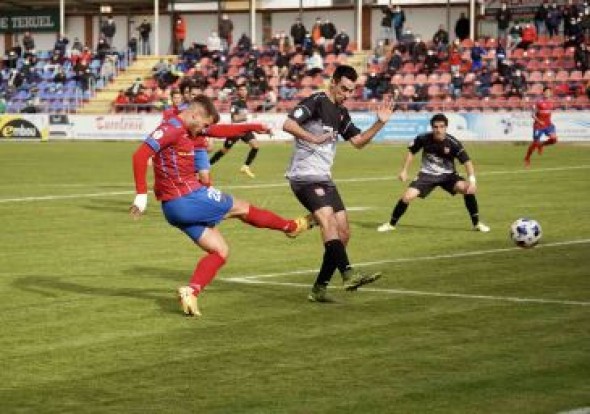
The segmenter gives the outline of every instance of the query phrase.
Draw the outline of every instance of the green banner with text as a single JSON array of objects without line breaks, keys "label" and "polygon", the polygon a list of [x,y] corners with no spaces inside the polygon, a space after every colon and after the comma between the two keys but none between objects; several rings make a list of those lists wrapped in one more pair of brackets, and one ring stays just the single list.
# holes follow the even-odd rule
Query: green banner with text
[{"label": "green banner with text", "polygon": [[41,10],[16,12],[7,12],[0,14],[0,33],[11,33],[28,31],[35,32],[59,32],[60,28],[59,11],[58,9],[45,9]]}]

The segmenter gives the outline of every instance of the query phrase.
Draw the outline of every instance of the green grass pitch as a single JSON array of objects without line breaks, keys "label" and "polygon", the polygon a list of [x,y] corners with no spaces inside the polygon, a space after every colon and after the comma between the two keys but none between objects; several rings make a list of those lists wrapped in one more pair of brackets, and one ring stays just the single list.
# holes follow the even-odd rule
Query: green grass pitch
[{"label": "green grass pitch", "polygon": [[[230,260],[200,299],[201,319],[181,317],[174,290],[187,281],[200,253],[181,232],[167,225],[153,197],[143,220],[131,221],[127,211],[133,196],[131,155],[138,143],[112,142],[50,142],[46,143],[2,143],[0,153],[0,413],[556,413],[590,405],[590,145],[560,144],[535,157],[530,171],[522,167],[525,146],[508,143],[465,144],[477,168],[481,217],[493,230],[487,234],[473,232],[461,199],[437,190],[427,199],[413,202],[395,233],[378,234],[375,227],[388,219],[392,207],[406,185],[394,180],[406,150],[402,145],[373,145],[359,151],[341,144],[333,172],[350,213],[352,237],[349,249],[350,259],[367,270],[381,270],[385,276],[369,289],[350,294],[341,290],[337,274],[330,290],[338,302],[327,306],[305,301],[323,252],[317,229],[291,240],[278,233],[251,228],[233,220],[220,225],[231,247]],[[238,173],[248,148],[241,143],[212,169],[216,187],[290,217],[303,213],[282,176],[291,153],[289,144],[264,144],[253,166],[258,178],[252,180]],[[528,250],[515,249],[508,236],[509,225],[519,217],[533,217],[541,223],[545,235],[539,247]]]}]

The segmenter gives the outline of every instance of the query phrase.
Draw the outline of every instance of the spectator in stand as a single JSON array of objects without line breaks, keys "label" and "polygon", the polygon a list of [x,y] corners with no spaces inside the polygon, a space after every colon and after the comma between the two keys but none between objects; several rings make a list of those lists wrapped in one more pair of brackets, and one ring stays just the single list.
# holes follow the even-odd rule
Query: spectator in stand
[{"label": "spectator in stand", "polygon": [[175,41],[174,54],[182,54],[184,51],[184,42],[186,38],[186,22],[182,16],[178,16],[175,20],[174,27],[174,37]]},{"label": "spectator in stand", "polygon": [[337,31],[335,25],[327,18],[326,18],[323,23],[321,27],[321,36],[328,42],[332,42],[337,33]]},{"label": "spectator in stand", "polygon": [[83,53],[84,48],[83,44],[81,42],[78,37],[75,37],[71,49],[71,55],[75,55],[78,56]]},{"label": "spectator in stand", "polygon": [[411,55],[413,51],[413,48],[416,42],[416,38],[411,28],[409,27],[404,30],[399,40],[398,45],[402,54],[407,52]]},{"label": "spectator in stand", "polygon": [[223,49],[229,52],[231,49],[233,42],[233,33],[234,25],[232,21],[226,13],[224,13],[220,21],[218,26],[219,36],[222,40],[223,44]]},{"label": "spectator in stand", "polygon": [[54,50],[59,50],[61,54],[61,56],[66,56],[66,51],[68,43],[69,45],[69,40],[66,36],[62,35],[59,35],[54,45]]},{"label": "spectator in stand", "polygon": [[483,57],[487,54],[486,50],[482,47],[478,41],[475,41],[470,54],[472,62],[471,69],[472,72],[476,72],[480,70],[483,66]]},{"label": "spectator in stand", "polygon": [[502,2],[501,6],[498,10],[496,14],[497,27],[498,31],[498,39],[502,39],[507,37],[508,29],[510,26],[512,18],[512,15],[505,2]]},{"label": "spectator in stand", "polygon": [[589,79],[586,85],[585,90],[586,95],[590,101],[590,81]]},{"label": "spectator in stand", "polygon": [[425,42],[418,35],[415,42],[412,46],[410,51],[412,59],[415,65],[416,64],[425,60],[427,53],[428,48]]},{"label": "spectator in stand", "polygon": [[528,51],[528,47],[536,42],[537,36],[535,29],[530,23],[527,23],[522,30],[522,37],[520,42],[517,46],[517,48],[521,48]]},{"label": "spectator in stand", "polygon": [[502,41],[497,42],[496,51],[496,69],[500,67],[507,56],[506,54],[506,50],[505,49]]},{"label": "spectator in stand", "polygon": [[96,50],[96,54],[98,58],[99,58],[101,62],[104,61],[104,60],[106,56],[109,52],[110,51],[110,47],[105,39],[106,38],[100,37],[102,38],[99,38]]},{"label": "spectator in stand", "polygon": [[112,16],[109,16],[106,21],[102,23],[101,29],[101,33],[102,33],[109,47],[113,47],[113,39],[115,35],[116,31],[116,24]]},{"label": "spectator in stand", "polygon": [[239,56],[243,56],[251,51],[252,45],[251,39],[248,37],[246,33],[243,33],[238,41],[237,45],[238,53]]},{"label": "spectator in stand", "polygon": [[306,33],[303,42],[301,46],[301,50],[304,55],[309,56],[310,56],[313,50],[314,46],[314,44],[310,33]]},{"label": "spectator in stand", "polygon": [[127,110],[130,103],[129,97],[125,94],[125,90],[121,89],[118,94],[114,101],[114,109],[116,113],[122,112]]},{"label": "spectator in stand", "polygon": [[410,110],[419,111],[423,109],[426,105],[428,101],[428,89],[427,85],[421,83],[415,84],[414,93],[411,97],[410,100],[411,103],[407,106]]},{"label": "spectator in stand", "polygon": [[401,38],[404,28],[404,26],[406,19],[405,13],[398,4],[392,10],[391,14],[392,22],[392,27],[394,31],[396,36],[396,40],[399,42]]},{"label": "spectator in stand", "polygon": [[392,9],[387,6],[382,6],[381,11],[383,15],[381,22],[381,29],[380,38],[383,40],[387,40],[391,43],[393,39],[392,30]]},{"label": "spectator in stand", "polygon": [[585,72],[590,68],[590,52],[587,47],[585,43],[579,43],[576,47],[574,54],[574,59],[576,70],[580,70],[585,76]]},{"label": "spectator in stand", "polygon": [[334,54],[338,55],[347,53],[347,49],[349,45],[350,41],[350,39],[348,35],[343,28],[341,31],[336,36],[334,40]]},{"label": "spectator in stand", "polygon": [[18,56],[15,51],[10,51],[6,57],[5,58],[4,62],[4,66],[9,69],[16,69],[18,60]]},{"label": "spectator in stand", "polygon": [[579,23],[579,19],[572,17],[569,25],[567,34],[565,36],[564,48],[575,47],[585,42],[584,35],[583,31]]},{"label": "spectator in stand", "polygon": [[534,18],[534,22],[536,30],[539,35],[546,32],[546,21],[548,13],[548,3],[544,3],[539,5],[535,12]]},{"label": "spectator in stand", "polygon": [[145,89],[140,90],[138,94],[133,98],[133,102],[136,106],[137,111],[145,111],[149,112],[152,108],[153,104],[152,99],[152,90],[147,88],[143,88]]},{"label": "spectator in stand", "polygon": [[464,83],[464,79],[460,72],[457,71],[452,74],[452,77],[449,86],[449,92],[452,98],[456,100],[457,99],[461,97],[462,92]]},{"label": "spectator in stand", "polygon": [[323,44],[323,41],[321,40],[322,36],[321,30],[322,28],[322,21],[321,17],[317,17],[311,31],[311,36],[314,46],[317,46]]},{"label": "spectator in stand", "polygon": [[393,54],[387,65],[387,73],[392,76],[396,74],[401,68],[403,64],[403,58],[401,53],[399,49],[395,48],[393,52]]},{"label": "spectator in stand", "polygon": [[550,37],[556,36],[559,34],[559,30],[561,23],[562,18],[561,11],[555,2],[548,8],[545,23],[547,31]]},{"label": "spectator in stand", "polygon": [[376,99],[381,99],[382,97],[379,91],[380,83],[381,83],[379,78],[375,72],[371,72],[367,78],[364,85],[363,90],[363,100]]},{"label": "spectator in stand", "polygon": [[455,29],[455,35],[461,42],[466,39],[470,37],[470,20],[466,16],[463,11],[460,16],[456,22]]},{"label": "spectator in stand", "polygon": [[524,75],[520,69],[516,69],[510,78],[508,93],[507,97],[516,96],[523,98],[525,94],[527,88],[527,84],[526,79]]},{"label": "spectator in stand", "polygon": [[490,95],[490,91],[492,84],[492,75],[488,68],[484,66],[478,74],[475,81],[474,80],[475,86],[475,93],[477,97],[482,98],[488,97]]},{"label": "spectator in stand", "polygon": [[451,72],[459,72],[460,68],[461,68],[462,58],[460,48],[456,43],[453,43],[453,44],[449,53],[449,57],[448,59],[450,67]]},{"label": "spectator in stand", "polygon": [[126,94],[131,100],[135,100],[135,97],[145,88],[141,77],[137,77],[133,84],[127,89]]},{"label": "spectator in stand", "polygon": [[312,55],[306,59],[306,75],[312,77],[322,73],[324,69],[323,59],[318,49],[314,49]]},{"label": "spectator in stand", "polygon": [[34,49],[35,49],[35,44],[34,39],[30,31],[26,31],[23,36],[22,40],[22,44],[25,51],[26,52],[28,52]]},{"label": "spectator in stand", "polygon": [[147,55],[151,54],[150,41],[150,36],[152,28],[151,29],[151,24],[147,19],[143,19],[143,22],[139,25],[137,29],[139,33],[141,41],[141,50],[143,55]]},{"label": "spectator in stand", "polygon": [[507,45],[506,47],[508,51],[512,51],[521,42],[523,33],[523,30],[519,22],[516,22],[514,26],[510,29],[509,36],[507,39]]},{"label": "spectator in stand", "polygon": [[212,30],[210,35],[207,39],[207,43],[206,43],[208,51],[211,56],[217,53],[222,51],[222,40],[219,36],[217,32],[218,31]]},{"label": "spectator in stand", "polygon": [[434,46],[438,52],[446,52],[448,48],[449,42],[449,36],[448,32],[444,28],[444,24],[440,24],[438,31],[434,35],[432,41]]},{"label": "spectator in stand", "polygon": [[300,46],[298,47],[302,47],[307,31],[300,18],[296,18],[295,23],[291,27],[290,34],[293,39],[293,43],[295,47]]},{"label": "spectator in stand", "polygon": [[65,84],[66,80],[67,82],[67,77],[63,67],[60,66],[56,71],[56,72],[53,79],[54,82],[60,84]]},{"label": "spectator in stand", "polygon": [[428,75],[432,74],[438,67],[439,63],[439,59],[438,57],[432,49],[428,49],[426,57],[423,66],[423,72]]},{"label": "spectator in stand", "polygon": [[298,88],[295,87],[293,82],[287,79],[283,79],[280,84],[279,91],[279,96],[281,100],[293,100],[298,92]]},{"label": "spectator in stand", "polygon": [[564,5],[562,12],[562,16],[564,23],[564,35],[566,38],[572,35],[571,31],[572,25],[576,23],[578,18],[579,12],[577,5],[573,4],[572,0],[568,0],[568,4]]},{"label": "spectator in stand", "polygon": [[384,40],[379,40],[373,50],[373,54],[369,57],[369,60],[370,64],[377,65],[381,65],[385,60],[387,52],[386,49]]}]

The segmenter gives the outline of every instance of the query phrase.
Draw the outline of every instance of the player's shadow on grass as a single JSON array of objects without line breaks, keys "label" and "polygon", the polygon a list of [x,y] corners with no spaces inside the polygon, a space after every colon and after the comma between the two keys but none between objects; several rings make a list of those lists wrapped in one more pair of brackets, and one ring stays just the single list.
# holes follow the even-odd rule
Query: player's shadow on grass
[{"label": "player's shadow on grass", "polygon": [[164,312],[178,314],[178,305],[174,297],[172,292],[166,291],[163,295],[161,290],[146,290],[130,288],[116,288],[89,286],[53,278],[41,276],[29,276],[17,279],[13,282],[13,286],[24,291],[48,297],[57,297],[57,295],[51,291],[57,291],[73,293],[79,295],[128,298],[155,301]]},{"label": "player's shadow on grass", "polygon": [[[436,224],[404,224],[399,225],[397,229],[393,233],[405,230],[403,229],[414,230],[427,230],[437,232],[437,231],[444,232],[452,231],[459,232],[472,232],[472,230],[469,226],[461,227],[455,227]],[[384,223],[381,222],[377,223],[372,221],[356,221],[350,224],[363,228],[375,231],[377,234],[377,227]]]},{"label": "player's shadow on grass", "polygon": [[166,280],[170,280],[174,281],[180,285],[184,282],[187,275],[187,269],[173,269],[160,267],[140,266],[133,266],[122,271],[124,274],[133,276],[144,277],[155,277]]}]

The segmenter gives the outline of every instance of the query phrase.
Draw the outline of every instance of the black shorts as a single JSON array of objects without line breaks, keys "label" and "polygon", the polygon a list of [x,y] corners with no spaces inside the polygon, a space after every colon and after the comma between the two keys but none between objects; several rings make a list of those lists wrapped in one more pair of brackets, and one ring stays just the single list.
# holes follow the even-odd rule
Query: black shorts
[{"label": "black shorts", "polygon": [[228,149],[232,148],[235,143],[239,140],[243,141],[244,143],[248,143],[255,138],[254,134],[251,132],[249,132],[235,139],[226,139],[224,142],[224,148]]},{"label": "black shorts", "polygon": [[290,181],[290,185],[293,192],[301,204],[309,211],[313,213],[314,212],[322,207],[331,206],[335,212],[344,211],[345,207],[343,202],[334,183],[330,181],[315,183],[306,182]]},{"label": "black shorts", "polygon": [[428,174],[420,172],[416,178],[410,183],[409,187],[417,189],[420,193],[419,198],[426,198],[432,190],[439,186],[452,195],[456,194],[454,188],[457,182],[466,180],[456,173],[437,175]]}]

